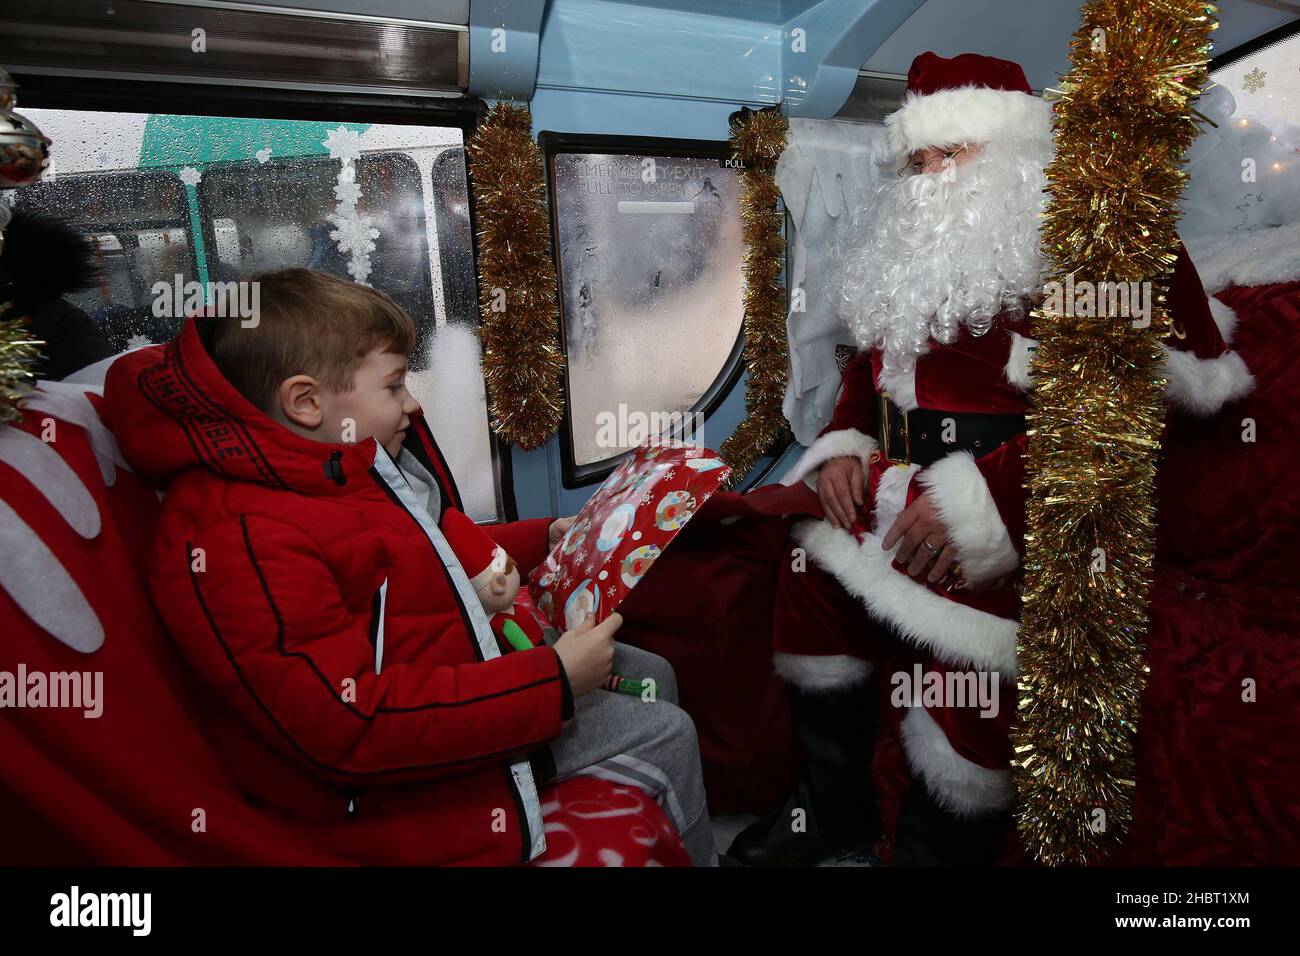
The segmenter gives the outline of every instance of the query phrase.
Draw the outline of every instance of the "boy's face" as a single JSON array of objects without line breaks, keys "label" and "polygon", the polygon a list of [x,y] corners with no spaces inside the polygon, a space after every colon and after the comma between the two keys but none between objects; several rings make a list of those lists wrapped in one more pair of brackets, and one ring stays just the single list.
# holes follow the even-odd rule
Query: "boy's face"
[{"label": "boy's face", "polygon": [[394,457],[398,454],[412,415],[420,408],[405,386],[407,356],[385,350],[382,344],[366,355],[354,373],[351,390],[339,393],[325,388],[315,379],[306,375],[294,376],[282,383],[279,393],[279,408],[271,416],[295,432],[318,441],[339,444],[354,444],[372,437]]},{"label": "boy's face", "polygon": [[[363,360],[353,376],[353,388],[346,392],[322,392],[322,404],[325,423],[338,430],[338,437],[332,440],[358,442],[372,437],[393,456],[397,457],[412,415],[420,406],[406,389],[405,380],[408,362],[406,356],[386,351],[380,346],[371,351]],[[350,420],[355,426],[349,431],[344,424]]]}]

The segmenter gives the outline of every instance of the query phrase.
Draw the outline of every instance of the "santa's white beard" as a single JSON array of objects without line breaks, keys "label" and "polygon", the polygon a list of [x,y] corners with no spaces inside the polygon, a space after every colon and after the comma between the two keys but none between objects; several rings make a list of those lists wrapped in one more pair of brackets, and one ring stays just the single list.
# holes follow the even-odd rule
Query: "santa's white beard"
[{"label": "santa's white beard", "polygon": [[987,333],[999,312],[1023,310],[1023,298],[1040,290],[1045,263],[1039,248],[1039,215],[1046,199],[1044,169],[1051,156],[1051,140],[990,143],[981,154],[943,176],[943,172],[883,180],[846,230],[840,250],[844,278],[840,305],[847,327],[860,348],[880,347],[887,372],[906,372],[930,346],[930,338],[946,345],[956,341],[963,323],[976,335]]}]

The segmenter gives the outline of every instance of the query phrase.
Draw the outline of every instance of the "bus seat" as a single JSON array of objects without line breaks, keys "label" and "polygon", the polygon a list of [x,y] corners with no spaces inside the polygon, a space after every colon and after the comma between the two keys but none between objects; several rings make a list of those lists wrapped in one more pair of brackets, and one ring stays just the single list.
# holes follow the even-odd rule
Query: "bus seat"
[{"label": "bus seat", "polygon": [[[141,565],[160,511],[160,492],[130,471],[96,409],[109,359],[60,383],[41,382],[25,403],[21,421],[0,427],[0,670],[14,676],[21,695],[28,675],[79,675],[68,684],[77,707],[36,707],[36,696],[22,695],[29,706],[10,710],[0,725],[0,827],[9,865],[319,865],[393,862],[385,859],[356,859],[305,827],[291,827],[247,804],[232,782],[190,708],[194,680],[170,644],[146,592]],[[535,863],[543,865],[689,865],[689,859],[665,814],[644,792],[588,777],[577,777],[541,790],[548,849]]]}]

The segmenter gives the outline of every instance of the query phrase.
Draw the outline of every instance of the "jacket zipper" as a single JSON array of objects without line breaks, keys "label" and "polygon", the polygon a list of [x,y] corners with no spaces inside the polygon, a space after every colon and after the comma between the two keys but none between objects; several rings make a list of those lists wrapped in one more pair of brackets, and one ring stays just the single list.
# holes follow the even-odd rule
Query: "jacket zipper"
[{"label": "jacket zipper", "polygon": [[[465,580],[463,590],[450,570],[456,558],[434,523],[419,516],[428,513],[416,503],[405,500],[413,497],[410,487],[393,461],[380,447],[370,471],[375,481],[389,496],[423,531],[452,590],[461,613],[462,620],[478,660],[483,661],[502,656],[484,616],[482,628],[474,627],[469,602],[477,600]],[[505,767],[508,788],[514,800],[519,818],[524,823],[521,844],[521,862],[526,862],[544,852],[546,846],[538,795],[530,763],[525,759]],[[446,553],[437,544],[441,540]]]}]

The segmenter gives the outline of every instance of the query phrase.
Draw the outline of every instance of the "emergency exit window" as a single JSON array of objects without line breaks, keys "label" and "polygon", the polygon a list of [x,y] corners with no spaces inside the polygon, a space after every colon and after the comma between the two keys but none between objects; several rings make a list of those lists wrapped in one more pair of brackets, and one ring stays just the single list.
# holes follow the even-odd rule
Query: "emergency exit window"
[{"label": "emergency exit window", "polygon": [[[724,154],[678,155],[650,151],[610,151],[555,151],[549,159],[561,303],[562,335],[567,365],[566,484],[574,485],[593,480],[657,424],[696,424],[720,387],[738,371],[742,310],[742,243],[739,171],[728,164]],[[707,421],[702,435],[692,436],[708,444]]]}]

